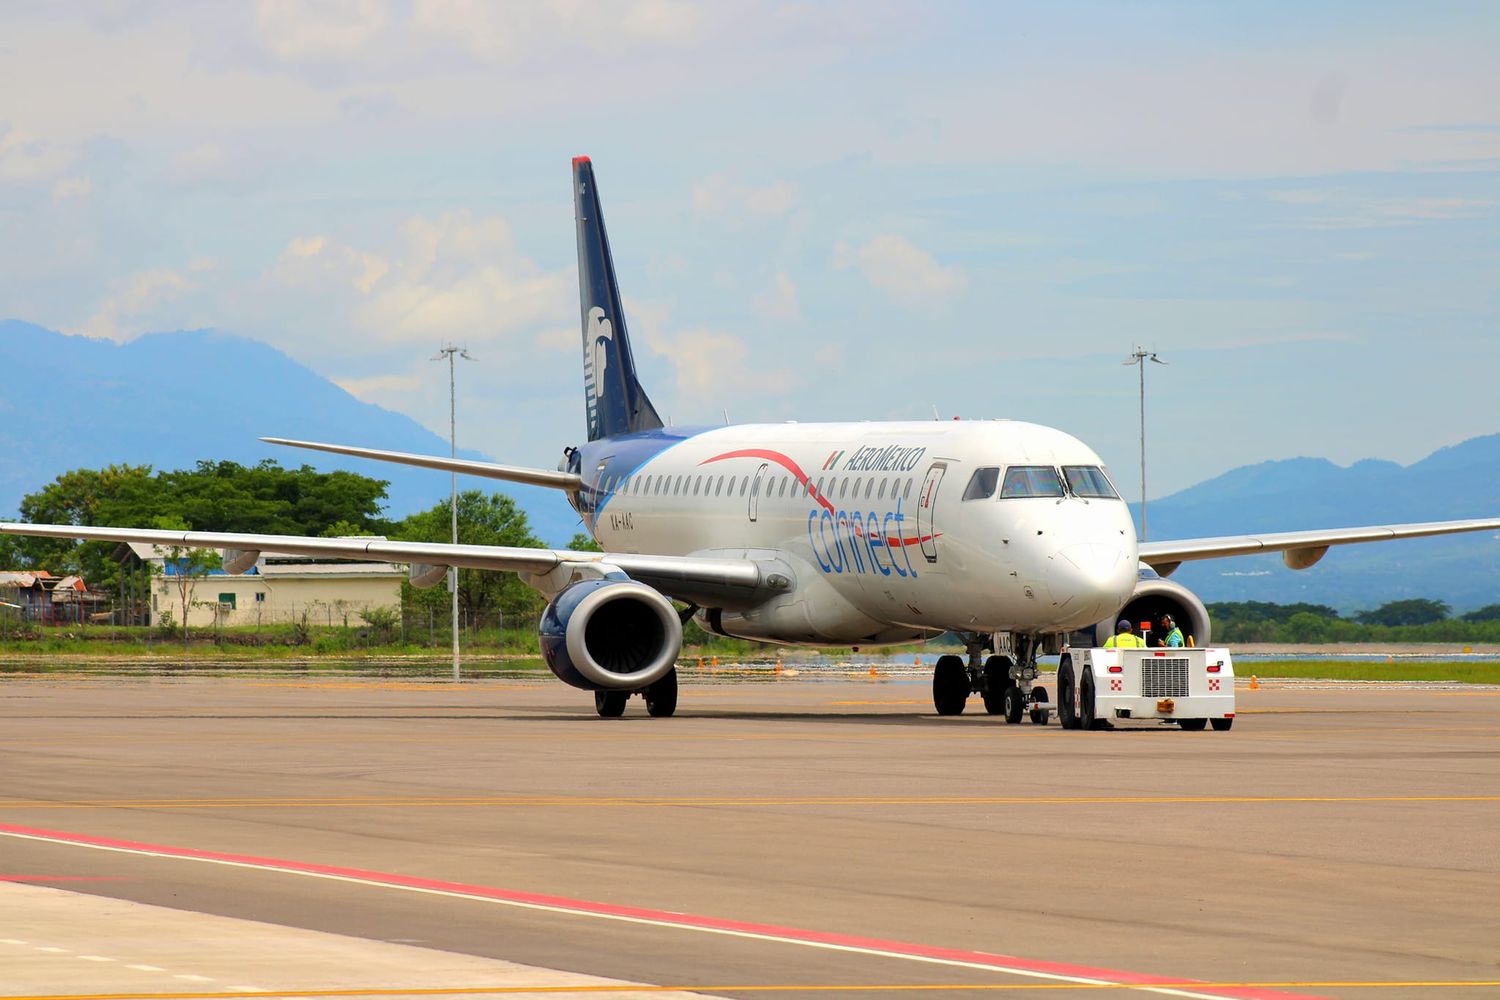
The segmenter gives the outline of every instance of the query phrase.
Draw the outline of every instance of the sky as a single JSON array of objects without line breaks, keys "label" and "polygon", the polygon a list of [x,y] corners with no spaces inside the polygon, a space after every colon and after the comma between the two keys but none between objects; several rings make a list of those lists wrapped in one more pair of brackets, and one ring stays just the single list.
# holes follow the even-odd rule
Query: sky
[{"label": "sky", "polygon": [[384,0],[218,4],[158,2],[8,3],[0,51],[0,315],[83,336],[125,341],[152,331],[214,327],[270,344],[355,394],[447,434],[447,369],[430,359],[446,341],[469,348],[458,372],[459,444],[511,463],[551,467],[584,430],[570,157],[592,156],[643,383],[673,423],[1010,417],[1058,426],[1094,446],[1127,496],[1139,493],[1137,371],[1121,364],[1138,344],[1168,363],[1146,371],[1149,495],[1164,496],[1242,464],[1299,456],[1414,461],[1442,446],[1500,430],[1500,7],[1492,3],[974,3]]}]

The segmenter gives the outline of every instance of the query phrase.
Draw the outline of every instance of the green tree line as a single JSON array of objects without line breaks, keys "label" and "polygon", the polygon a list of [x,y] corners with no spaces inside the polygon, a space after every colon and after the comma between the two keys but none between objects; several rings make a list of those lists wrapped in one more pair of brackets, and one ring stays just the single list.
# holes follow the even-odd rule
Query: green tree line
[{"label": "green tree line", "polygon": [[1500,603],[1455,616],[1447,603],[1422,597],[1388,602],[1382,606],[1346,617],[1328,605],[1304,603],[1281,604],[1254,601],[1207,604],[1214,631],[1214,641],[1228,644],[1252,642],[1337,643],[1372,642],[1435,642],[1500,643]]}]

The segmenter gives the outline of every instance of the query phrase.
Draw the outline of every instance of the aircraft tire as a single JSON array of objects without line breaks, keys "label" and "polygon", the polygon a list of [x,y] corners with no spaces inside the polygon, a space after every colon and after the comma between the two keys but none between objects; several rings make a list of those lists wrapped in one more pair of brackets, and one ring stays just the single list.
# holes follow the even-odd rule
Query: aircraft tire
[{"label": "aircraft tire", "polygon": [[596,711],[600,718],[618,718],[622,716],[628,699],[628,692],[624,691],[608,690],[610,691],[595,691],[594,698]]},{"label": "aircraft tire", "polygon": [[1034,707],[1030,711],[1030,721],[1036,725],[1046,725],[1050,719],[1046,706],[1048,699],[1047,692],[1044,687],[1037,686],[1032,689]]},{"label": "aircraft tire", "polygon": [[1214,731],[1219,732],[1228,731],[1232,728],[1233,722],[1233,718],[1214,718],[1209,720]]},{"label": "aircraft tire", "polygon": [[1095,685],[1092,672],[1088,671],[1084,675],[1081,683],[1079,721],[1079,727],[1084,730],[1092,730],[1100,727],[1095,715]]},{"label": "aircraft tire", "polygon": [[1185,731],[1197,732],[1205,729],[1207,724],[1207,720],[1200,718],[1195,719],[1181,719],[1177,720],[1180,728]]},{"label": "aircraft tire", "polygon": [[1011,658],[1001,655],[994,655],[986,659],[984,666],[985,685],[983,693],[983,701],[986,712],[991,715],[1001,714],[1004,710],[1004,699],[1007,688],[1014,685],[1014,679],[1010,676]]},{"label": "aircraft tire", "polygon": [[1020,687],[1013,684],[1005,689],[1003,696],[1003,706],[1005,722],[1012,725],[1020,723],[1025,711],[1025,699],[1024,694]]},{"label": "aircraft tire", "polygon": [[1058,716],[1061,727],[1066,730],[1073,730],[1079,728],[1078,720],[1073,711],[1073,681],[1070,657],[1064,657],[1058,667]]},{"label": "aircraft tire", "polygon": [[939,715],[952,716],[961,714],[964,710],[969,690],[969,678],[962,659],[955,655],[944,655],[939,658],[935,666],[933,678],[933,695],[934,707]]},{"label": "aircraft tire", "polygon": [[678,681],[677,672],[675,667],[658,681],[646,688],[644,695],[648,715],[652,717],[671,717],[675,712],[678,699]]}]

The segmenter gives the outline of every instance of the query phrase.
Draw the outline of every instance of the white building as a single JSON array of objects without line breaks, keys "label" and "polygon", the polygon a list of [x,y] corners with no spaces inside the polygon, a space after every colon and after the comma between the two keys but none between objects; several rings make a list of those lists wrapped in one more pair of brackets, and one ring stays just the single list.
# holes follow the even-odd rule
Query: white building
[{"label": "white building", "polygon": [[[188,625],[192,627],[256,625],[307,620],[308,624],[335,625],[361,625],[359,612],[373,608],[399,608],[404,568],[385,562],[348,562],[263,555],[247,573],[232,576],[219,569],[187,576]],[[131,544],[136,556],[158,567],[152,578],[151,621],[159,623],[161,614],[170,613],[175,622],[182,618],[182,577],[158,546]]]}]

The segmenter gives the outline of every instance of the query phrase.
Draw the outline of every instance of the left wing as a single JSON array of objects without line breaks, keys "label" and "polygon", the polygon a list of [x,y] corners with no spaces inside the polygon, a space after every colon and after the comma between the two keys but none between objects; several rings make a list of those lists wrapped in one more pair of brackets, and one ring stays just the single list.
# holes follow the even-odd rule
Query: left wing
[{"label": "left wing", "polygon": [[242,562],[246,569],[260,553],[372,560],[413,565],[413,577],[419,575],[415,567],[455,567],[518,572],[544,593],[555,593],[581,572],[597,574],[618,568],[631,578],[684,601],[736,609],[751,608],[787,585],[785,576],[750,559],[727,557],[673,556],[630,553],[601,553],[533,548],[397,541],[374,538],[315,538],[303,536],[138,529],[0,522],[0,534],[9,534],[98,541],[133,542],[162,546],[224,550],[227,563]]},{"label": "left wing", "polygon": [[1500,530],[1500,518],[1405,524],[1219,537],[1139,543],[1139,558],[1162,575],[1168,575],[1184,561],[1273,552],[1280,552],[1286,565],[1293,569],[1306,569],[1320,560],[1330,546],[1471,532]]}]

